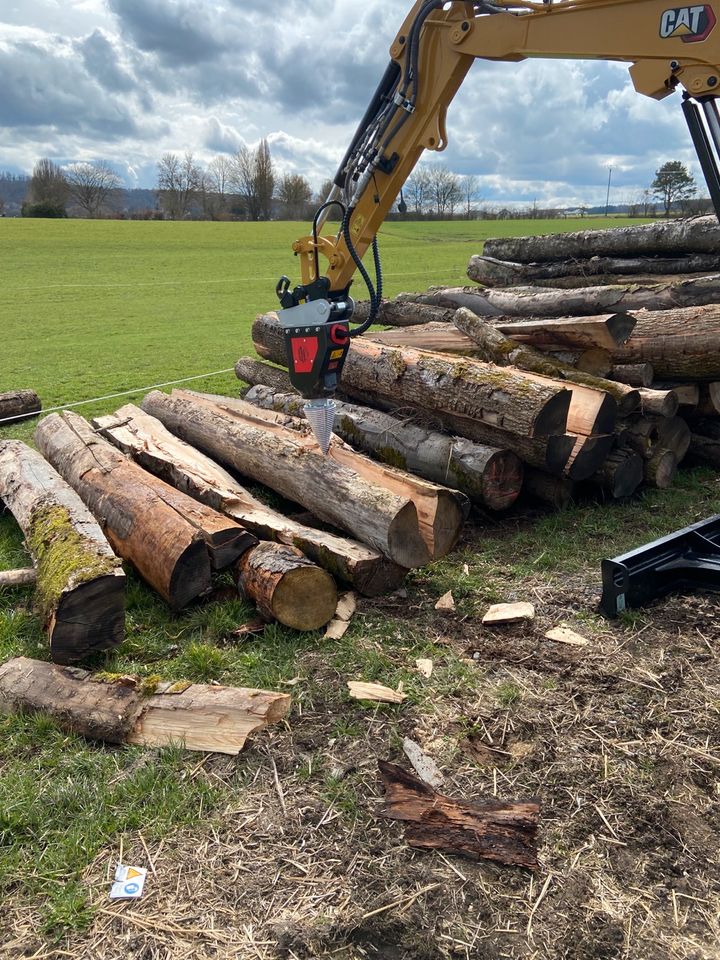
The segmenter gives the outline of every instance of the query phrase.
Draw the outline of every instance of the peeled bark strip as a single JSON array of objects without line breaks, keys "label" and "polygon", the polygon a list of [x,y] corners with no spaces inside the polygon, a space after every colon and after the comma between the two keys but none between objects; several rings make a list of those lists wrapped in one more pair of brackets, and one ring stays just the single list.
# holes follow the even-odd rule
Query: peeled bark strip
[{"label": "peeled bark strip", "polygon": [[237,567],[237,586],[245,596],[256,604],[261,615],[269,620],[276,620],[284,625],[300,631],[316,630],[328,623],[334,616],[337,605],[337,590],[333,578],[324,570],[312,563],[296,548],[267,541],[248,551],[240,560]]},{"label": "peeled bark strip", "polygon": [[23,532],[37,570],[36,599],[49,639],[51,656],[58,663],[69,663],[82,659],[91,653],[116,647],[124,640],[125,606],[125,577],[121,565],[94,518],[74,491],[38,453],[19,441],[9,440],[0,443],[0,497],[14,516]]},{"label": "peeled bark strip", "polygon": [[524,263],[501,260],[491,256],[479,255],[471,257],[468,269],[469,278],[485,286],[506,286],[525,285],[541,280],[590,277],[625,276],[673,275],[706,272],[717,272],[720,268],[720,257],[715,253],[689,255],[682,257],[623,257],[593,256],[587,259],[579,256],[547,263],[537,262]]},{"label": "peeled bark strip", "polygon": [[261,384],[280,392],[297,393],[292,386],[287,371],[250,357],[241,357],[235,365],[235,372],[238,379],[252,386]]},{"label": "peeled bark strip", "polygon": [[705,254],[716,255],[720,247],[720,229],[716,215],[594,231],[582,231],[530,237],[490,239],[484,243],[484,254],[501,260],[525,263],[554,261],[572,258],[647,256],[669,255],[676,256],[678,251],[688,254]]},{"label": "peeled bark strip", "polygon": [[35,438],[41,452],[75,490],[101,524],[115,551],[134,566],[143,578],[175,609],[179,609],[210,589],[212,564],[228,566],[256,542],[255,538],[236,523],[186,496],[129,461],[105,440],[98,436],[84,419],[70,412],[48,416],[38,426]]},{"label": "peeled bark strip", "polygon": [[631,449],[617,449],[610,454],[594,479],[598,483],[614,498],[618,499],[631,496],[643,482],[644,472],[643,458]]},{"label": "peeled bark strip", "polygon": [[338,578],[352,584],[360,593],[369,596],[391,591],[401,584],[407,571],[364,544],[297,523],[276,512],[256,499],[223,468],[190,445],[169,432],[161,422],[129,403],[110,417],[98,418],[94,423],[101,428],[101,433],[141,466],[183,492],[236,520],[260,539],[274,541],[298,548],[309,558]]},{"label": "peeled bark strip", "polygon": [[[342,379],[344,393],[356,387],[396,403],[405,403],[481,420],[493,426],[524,437],[537,437],[564,432],[571,395],[564,387],[530,382],[526,377],[477,361],[406,349],[389,348],[365,339],[352,340]],[[277,350],[279,323],[271,316],[259,316],[253,326],[253,340],[265,348],[269,359],[282,363],[285,356]]]},{"label": "peeled bark strip", "polygon": [[248,736],[269,724],[278,722],[286,716],[291,704],[290,695],[261,690],[182,683],[175,684],[161,683],[149,694],[142,693],[141,684],[109,683],[97,681],[86,671],[18,657],[0,666],[0,714],[39,713],[53,717],[64,730],[94,740],[118,744],[137,744],[153,748],[179,743],[189,750],[237,755],[244,746]]},{"label": "peeled bark strip", "polygon": [[650,460],[645,463],[645,482],[654,487],[661,489],[665,489],[671,486],[677,471],[678,463],[677,458],[673,452],[668,450],[658,449]]},{"label": "peeled bark strip", "polygon": [[[435,482],[460,490],[476,502],[495,510],[506,509],[518,498],[522,484],[523,470],[521,460],[512,452],[444,434],[373,409],[342,401],[336,401],[337,407],[334,432],[349,443],[392,465],[401,467]],[[256,406],[301,417],[304,400],[296,394],[280,393],[258,384],[246,394],[245,399]]]},{"label": "peeled bark strip", "polygon": [[37,394],[31,390],[17,390],[0,394],[0,427],[9,426],[32,417],[41,411],[42,407],[41,402]]},{"label": "peeled bark strip", "polygon": [[259,412],[247,404],[250,414],[244,416],[196,395],[177,390],[170,396],[154,391],[143,400],[142,408],[160,421],[174,433],[215,458],[300,504],[321,519],[352,532],[403,567],[419,567],[429,562],[430,554],[421,534],[416,506],[409,496],[400,496],[362,478],[353,470],[322,455],[311,438],[262,419]]},{"label": "peeled bark strip", "polygon": [[405,839],[411,847],[442,850],[459,854],[474,860],[490,860],[506,865],[520,866],[533,870],[538,867],[536,843],[540,809],[538,802],[488,802],[480,804],[454,800],[441,794],[397,765],[380,760],[379,769],[385,793],[384,817],[406,822]]},{"label": "peeled bark strip", "polygon": [[524,490],[528,495],[545,503],[557,510],[566,509],[572,502],[575,494],[576,486],[573,481],[565,477],[557,477],[535,468],[530,467],[525,470]]},{"label": "peeled bark strip", "polygon": [[641,363],[637,364],[631,364],[613,365],[610,376],[614,379],[622,383],[637,387],[642,387],[646,388],[652,385],[654,377],[654,370],[651,364],[647,363]]},{"label": "peeled bark strip", "polygon": [[29,568],[25,569],[0,571],[0,589],[7,588],[13,588],[29,586],[35,584],[37,580],[37,572],[35,568]]}]

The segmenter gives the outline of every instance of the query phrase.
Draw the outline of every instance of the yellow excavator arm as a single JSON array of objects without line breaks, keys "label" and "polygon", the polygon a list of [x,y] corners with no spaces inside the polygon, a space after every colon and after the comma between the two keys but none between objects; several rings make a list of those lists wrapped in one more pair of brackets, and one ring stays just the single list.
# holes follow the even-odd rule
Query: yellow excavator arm
[{"label": "yellow excavator arm", "polygon": [[[667,0],[562,0],[546,3],[494,0],[480,3],[416,0],[390,48],[390,62],[338,170],[332,192],[315,217],[312,234],[297,241],[293,248],[300,259],[302,283],[291,290],[287,277],[278,284],[291,378],[303,395],[316,399],[317,409],[331,396],[342,368],[349,338],[367,329],[378,311],[382,285],[376,234],[423,152],[443,150],[447,143],[446,112],[475,58],[515,62],[530,58],[594,59],[627,62],[636,91],[659,100],[682,87],[682,105],[715,208],[720,217],[720,175],[716,158],[720,149],[720,117],[715,99],[720,95],[720,30],[712,3],[670,7]],[[370,317],[358,327],[350,327],[352,304],[348,287],[359,270],[370,294]],[[339,213],[341,228],[335,237],[320,236],[322,226],[331,210]],[[361,258],[373,246],[376,277],[374,282]],[[312,331],[322,326],[320,340],[315,351]]]}]

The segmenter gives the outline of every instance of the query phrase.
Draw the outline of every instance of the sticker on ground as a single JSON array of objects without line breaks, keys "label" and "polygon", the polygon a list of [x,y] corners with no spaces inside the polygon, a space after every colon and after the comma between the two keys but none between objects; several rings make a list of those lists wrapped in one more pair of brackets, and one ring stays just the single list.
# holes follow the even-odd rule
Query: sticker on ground
[{"label": "sticker on ground", "polygon": [[110,899],[136,899],[142,897],[147,870],[143,868],[130,866],[118,865],[115,874],[115,880],[110,892]]}]

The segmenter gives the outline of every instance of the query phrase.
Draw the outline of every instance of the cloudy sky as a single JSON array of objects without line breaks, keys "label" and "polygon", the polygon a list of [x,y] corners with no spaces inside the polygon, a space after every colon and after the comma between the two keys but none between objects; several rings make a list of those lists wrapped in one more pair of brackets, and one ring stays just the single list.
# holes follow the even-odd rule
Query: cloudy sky
[{"label": "cloudy sky", "polygon": [[[60,161],[110,160],[129,186],[155,186],[156,162],[165,151],[192,152],[202,163],[266,136],[280,170],[304,173],[316,187],[334,171],[388,59],[387,51],[412,0],[287,0],[279,5],[262,0],[0,0],[0,170],[28,173],[39,156]],[[520,64],[476,63],[449,112],[450,147],[443,155],[427,155],[459,173],[478,173],[486,200],[569,204],[604,203],[609,166],[613,167],[611,202],[636,201],[662,162],[681,158],[699,175],[677,94],[659,103],[634,94],[625,65],[537,60]]]}]

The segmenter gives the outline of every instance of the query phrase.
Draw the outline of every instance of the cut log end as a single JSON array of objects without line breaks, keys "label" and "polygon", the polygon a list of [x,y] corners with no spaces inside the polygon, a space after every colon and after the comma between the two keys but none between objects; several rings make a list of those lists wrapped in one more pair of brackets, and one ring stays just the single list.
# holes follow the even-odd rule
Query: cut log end
[{"label": "cut log end", "polygon": [[481,494],[482,502],[492,510],[501,511],[510,507],[517,499],[521,492],[524,475],[523,463],[516,454],[508,450],[499,450],[489,458],[486,470],[482,477]]},{"label": "cut log end", "polygon": [[677,472],[678,463],[676,455],[672,451],[664,450],[659,450],[645,465],[645,481],[651,486],[661,489],[666,489],[671,486]]},{"label": "cut log end", "polygon": [[536,418],[531,436],[536,438],[549,436],[564,433],[567,423],[571,401],[573,396],[570,390],[562,390],[557,393],[545,403]]},{"label": "cut log end", "polygon": [[[198,535],[186,548],[177,559],[170,579],[168,592],[165,598],[171,607],[175,610],[180,610],[191,602],[211,589],[212,584],[210,559],[206,543],[202,536]],[[145,575],[143,568],[138,561],[138,568],[140,573]],[[111,535],[111,543],[115,546],[114,539]]]},{"label": "cut log end", "polygon": [[51,656],[54,662],[65,665],[77,662],[92,654],[117,647],[124,640],[125,620],[125,576],[118,570],[119,575],[111,574],[81,584],[73,590],[63,595],[51,616],[48,626]]}]

